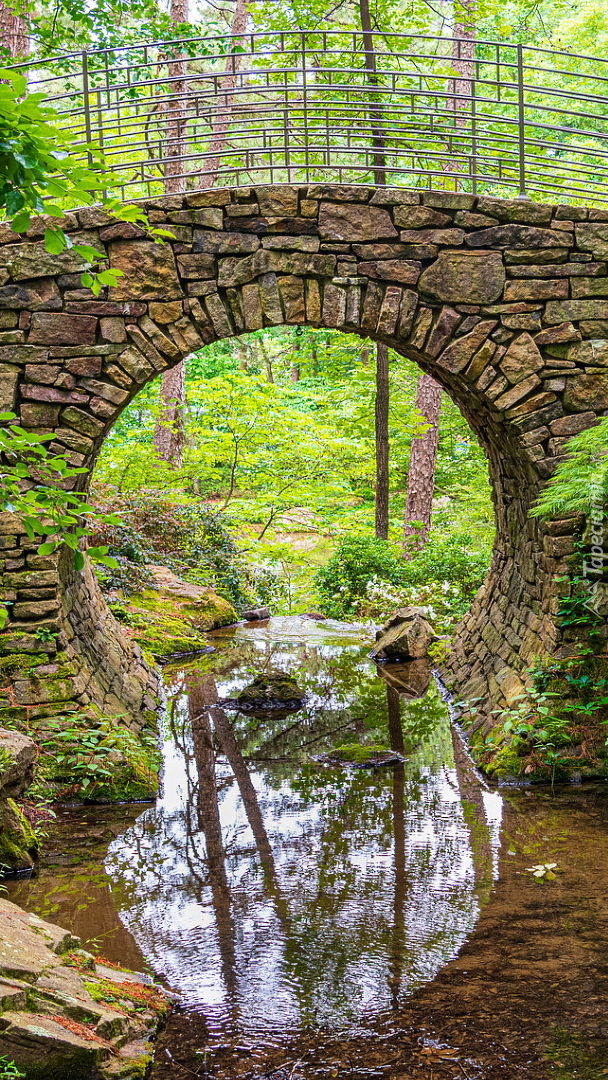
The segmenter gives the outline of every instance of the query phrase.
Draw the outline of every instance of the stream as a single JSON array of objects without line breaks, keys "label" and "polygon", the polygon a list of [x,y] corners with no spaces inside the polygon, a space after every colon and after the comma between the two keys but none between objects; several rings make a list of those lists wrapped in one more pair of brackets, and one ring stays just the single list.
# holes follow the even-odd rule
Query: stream
[{"label": "stream", "polygon": [[[160,1038],[153,1077],[272,1077],[276,1080],[348,1077],[562,1080],[608,1078],[608,788],[605,783],[557,788],[490,788],[477,776],[426,661],[377,667],[368,658],[370,639],[360,627],[293,615],[210,633],[214,652],[165,668],[168,715],[163,735],[164,765],[162,794],[154,805],[61,807],[49,830],[37,876],[8,883],[11,900],[77,933],[84,945],[114,961],[148,972],[179,996],[179,1005]],[[280,670],[292,674],[307,695],[303,708],[254,716],[221,706],[259,673]],[[362,744],[392,748],[405,763],[371,770],[317,761],[338,745]],[[535,881],[530,866],[556,862],[555,881]]]}]

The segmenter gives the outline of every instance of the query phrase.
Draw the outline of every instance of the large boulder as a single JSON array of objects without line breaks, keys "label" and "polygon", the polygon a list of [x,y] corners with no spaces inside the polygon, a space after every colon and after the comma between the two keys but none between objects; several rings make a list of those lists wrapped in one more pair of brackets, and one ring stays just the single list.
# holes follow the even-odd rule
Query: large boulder
[{"label": "large boulder", "polygon": [[19,732],[0,728],[0,800],[19,797],[33,783],[34,773],[34,767],[37,755],[36,745],[32,739]]},{"label": "large boulder", "polygon": [[25,792],[33,780],[37,749],[35,743],[28,737],[18,732],[0,728],[0,873],[32,869],[37,852],[38,843],[32,827],[14,800]]},{"label": "large boulder", "polygon": [[376,643],[370,654],[373,659],[400,661],[420,659],[428,655],[428,649],[433,642],[438,640],[438,636],[429,622],[423,609],[409,606],[397,611],[376,634]]}]

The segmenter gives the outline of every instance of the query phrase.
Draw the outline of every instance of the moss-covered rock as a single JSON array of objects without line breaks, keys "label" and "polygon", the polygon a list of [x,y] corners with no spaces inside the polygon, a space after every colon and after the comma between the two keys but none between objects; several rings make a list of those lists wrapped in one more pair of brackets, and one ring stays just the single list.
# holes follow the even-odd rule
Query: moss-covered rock
[{"label": "moss-covered rock", "polygon": [[31,825],[12,798],[0,802],[0,872],[32,869],[38,849],[38,842]]},{"label": "moss-covered rock", "polygon": [[206,632],[238,621],[239,617],[233,605],[210,588],[195,585],[182,581],[164,567],[150,567],[154,574],[154,588],[145,589],[111,605],[116,618],[122,623],[128,635],[138,642],[143,649],[158,660],[169,656],[199,651],[207,645]]},{"label": "moss-covered rock", "polygon": [[287,673],[281,672],[276,672],[258,676],[238,693],[236,701],[241,709],[267,709],[301,705],[306,695],[299,687],[295,679]]},{"label": "moss-covered rock", "polygon": [[79,949],[79,942],[69,932],[30,914],[0,897],[0,973],[3,983],[3,995],[0,999],[0,1057],[14,1062],[28,1080],[132,1080],[143,1080],[154,1050],[150,1040],[170,1006],[163,991],[146,977],[93,957]]}]

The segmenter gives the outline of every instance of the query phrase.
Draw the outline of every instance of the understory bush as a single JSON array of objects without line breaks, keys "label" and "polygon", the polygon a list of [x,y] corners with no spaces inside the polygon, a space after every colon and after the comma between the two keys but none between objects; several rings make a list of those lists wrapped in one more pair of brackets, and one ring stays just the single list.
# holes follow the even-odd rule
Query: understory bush
[{"label": "understory bush", "polygon": [[430,618],[435,620],[439,629],[446,630],[465,613],[482,582],[490,560],[490,547],[485,545],[471,551],[470,538],[465,534],[456,534],[446,539],[432,538],[423,550],[407,560],[389,542],[373,537],[358,536],[342,539],[326,565],[316,573],[315,580],[323,611],[333,618],[361,617],[382,620],[399,607],[411,604],[425,608]]},{"label": "understory bush", "polygon": [[105,590],[120,589],[127,594],[140,590],[150,584],[151,576],[145,564],[161,563],[191,583],[210,586],[238,607],[249,603],[245,563],[231,534],[229,521],[223,514],[198,501],[175,503],[175,494],[146,491],[131,493],[118,492],[107,484],[95,491],[95,504],[101,509],[111,508],[120,520],[120,524],[101,524],[95,542],[106,544],[119,565],[116,569],[102,568],[99,575]]}]

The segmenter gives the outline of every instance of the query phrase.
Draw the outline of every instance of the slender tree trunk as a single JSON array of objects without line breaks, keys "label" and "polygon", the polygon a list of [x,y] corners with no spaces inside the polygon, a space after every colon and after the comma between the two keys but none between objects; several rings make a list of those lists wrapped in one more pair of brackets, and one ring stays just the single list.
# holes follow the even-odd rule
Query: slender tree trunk
[{"label": "slender tree trunk", "polygon": [[[212,188],[221,164],[221,155],[226,146],[228,133],[232,119],[234,95],[240,64],[240,53],[231,51],[226,60],[225,73],[219,83],[217,109],[212,125],[212,130],[204,172],[199,177],[198,188]],[[246,32],[247,20],[246,0],[237,0],[230,33],[234,35],[241,35]]]},{"label": "slender tree trunk", "polygon": [[160,391],[161,407],[154,434],[154,445],[158,456],[177,468],[181,467],[183,460],[183,449],[185,441],[184,411],[185,397],[185,363],[181,361],[175,366],[163,373]]},{"label": "slender tree trunk", "polygon": [[[385,142],[382,132],[382,122],[381,109],[378,103],[373,103],[370,109],[371,139],[373,150],[374,183],[383,186],[386,182],[386,173]],[[369,0],[359,0],[359,7],[361,26],[363,33],[363,44],[365,56],[365,66],[368,72],[368,84],[375,86],[379,85],[376,56],[372,28]]]},{"label": "slender tree trunk", "polygon": [[376,386],[375,409],[375,451],[376,473],[375,508],[375,533],[377,537],[386,540],[388,536],[389,514],[389,378],[388,347],[379,342],[376,347]]},{"label": "slender tree trunk", "polygon": [[25,57],[29,51],[29,41],[26,21],[20,14],[16,14],[12,7],[0,2],[0,43],[9,51],[11,58]]},{"label": "slender tree trunk", "polygon": [[[170,82],[169,99],[165,105],[167,117],[166,136],[165,190],[171,194],[183,192],[186,188],[185,163],[187,111],[186,92],[187,61],[179,58],[168,63]],[[182,465],[185,440],[184,410],[185,406],[185,365],[183,360],[174,367],[162,374],[160,394],[161,407],[154,435],[154,446],[159,457],[178,468]],[[171,19],[177,23],[187,22],[189,14],[188,0],[171,0],[169,10]]]},{"label": "slender tree trunk", "polygon": [[[453,67],[458,74],[452,81],[452,91],[453,97],[450,103],[454,112],[456,129],[464,129],[471,116],[472,106],[473,71],[474,65],[476,0],[455,0],[454,9],[452,48]],[[458,174],[464,171],[462,162],[455,160],[448,164],[448,172],[454,175],[456,190],[459,186]]]},{"label": "slender tree trunk", "polygon": [[[439,429],[438,424],[441,400],[441,386],[429,375],[423,374],[418,377],[416,400],[416,407],[430,426],[424,434],[412,440],[405,514],[404,537],[404,556],[411,556],[413,550],[422,549],[427,541],[431,523]],[[422,529],[414,527],[413,522],[422,523]]]}]

